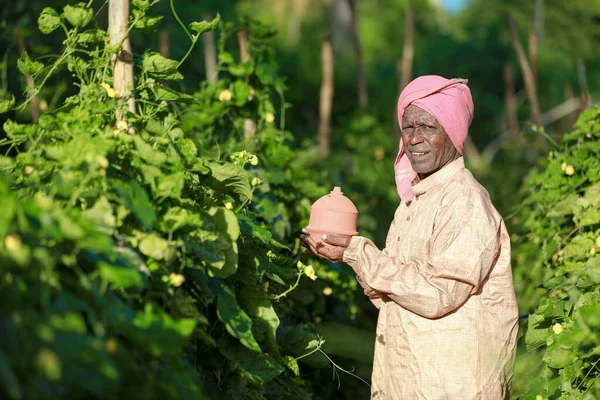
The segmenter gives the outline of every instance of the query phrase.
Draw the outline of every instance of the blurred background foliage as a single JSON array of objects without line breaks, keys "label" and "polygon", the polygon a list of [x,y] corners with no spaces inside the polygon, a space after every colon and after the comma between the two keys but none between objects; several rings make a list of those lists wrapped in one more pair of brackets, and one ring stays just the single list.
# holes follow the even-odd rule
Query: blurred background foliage
[{"label": "blurred background foliage", "polygon": [[[552,141],[560,143],[563,134],[570,131],[579,113],[594,102],[600,88],[600,0],[474,0],[457,2],[434,0],[262,0],[175,0],[175,6],[185,24],[219,13],[223,21],[241,21],[247,16],[274,27],[277,33],[270,42],[279,67],[278,73],[287,87],[285,97],[273,100],[276,107],[286,107],[285,128],[294,137],[288,142],[296,152],[297,176],[307,179],[313,178],[318,188],[340,185],[360,210],[359,230],[382,246],[398,200],[394,185],[392,165],[396,155],[399,137],[395,105],[400,89],[399,65],[402,58],[406,29],[405,15],[409,4],[414,12],[414,58],[411,77],[430,74],[468,78],[475,105],[475,115],[470,131],[472,145],[466,157],[467,163],[491,194],[494,203],[505,218],[510,231],[523,231],[522,220],[516,216],[522,198],[517,193],[527,172],[553,148]],[[17,59],[25,48],[33,58],[52,58],[62,44],[59,35],[44,35],[38,31],[36,20],[44,7],[62,8],[71,2],[64,0],[13,0],[0,6],[0,100],[15,95],[18,104],[25,99],[27,81],[17,70]],[[165,17],[157,30],[131,36],[134,55],[140,55],[146,48],[163,49],[171,59],[182,59],[188,47],[187,36],[175,20],[165,0],[152,7],[151,13]],[[319,155],[318,142],[320,93],[322,84],[321,43],[330,34],[334,52],[334,92],[331,115],[330,155]],[[522,70],[516,55],[507,21],[509,13],[513,19],[522,44],[531,61],[532,46],[538,49],[534,61],[536,89],[544,128],[534,128]],[[37,106],[41,112],[53,110],[78,90],[70,84],[71,75],[64,66],[40,92]],[[204,48],[201,44],[178,69],[187,79],[170,84],[176,89],[188,93],[197,92],[206,81]],[[513,396],[525,392],[541,367],[537,353],[524,352],[517,364]],[[507,128],[507,69],[512,70],[517,122],[516,135]],[[362,321],[353,325],[373,330],[376,313],[367,302],[352,318]],[[0,124],[9,118],[21,123],[33,121],[32,106],[22,110],[0,115]],[[364,65],[368,101],[360,104],[358,76],[361,61]],[[94,2],[98,26],[106,30],[107,6],[98,0]],[[350,398],[364,388],[345,382],[335,398]],[[233,36],[223,38],[236,61],[241,56]],[[538,302],[520,297],[521,311],[526,316]],[[524,278],[528,285],[517,284],[518,296],[528,295],[534,283]],[[571,100],[568,112],[555,107],[564,105]],[[302,227],[293,226],[290,233],[295,236]],[[336,393],[333,387],[321,395]],[[532,32],[536,33],[535,42],[530,41]],[[516,262],[515,269],[527,269]],[[357,42],[362,56],[357,57]],[[522,237],[514,243],[521,245]]]}]

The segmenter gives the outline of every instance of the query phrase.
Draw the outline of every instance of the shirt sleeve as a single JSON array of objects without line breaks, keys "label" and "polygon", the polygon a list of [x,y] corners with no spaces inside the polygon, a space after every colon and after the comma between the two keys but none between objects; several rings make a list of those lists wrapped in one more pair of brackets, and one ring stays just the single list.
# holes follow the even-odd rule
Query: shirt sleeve
[{"label": "shirt sleeve", "polygon": [[354,237],[344,254],[344,261],[355,270],[359,283],[372,295],[384,295],[406,309],[427,318],[439,318],[453,311],[463,304],[471,294],[476,293],[495,263],[500,251],[501,229],[501,219],[494,210],[488,198],[473,189],[454,198],[439,209],[430,243],[430,251],[427,256],[411,255],[407,258],[400,259],[380,250],[369,240],[363,237]]},{"label": "shirt sleeve", "polygon": [[[388,299],[386,295],[375,290],[367,284],[365,282],[358,273],[356,276],[357,281],[363,289],[365,294],[376,308],[379,309],[384,302]],[[395,224],[391,224],[386,239],[386,247],[383,251],[383,253],[387,254],[387,250],[390,246],[391,241],[393,240],[396,234],[395,229]]]}]

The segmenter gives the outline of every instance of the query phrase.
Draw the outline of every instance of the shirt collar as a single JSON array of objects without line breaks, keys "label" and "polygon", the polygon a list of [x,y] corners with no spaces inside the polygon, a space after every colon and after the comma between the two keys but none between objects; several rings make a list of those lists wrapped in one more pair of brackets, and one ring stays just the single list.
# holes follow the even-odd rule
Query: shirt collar
[{"label": "shirt collar", "polygon": [[420,181],[412,186],[412,190],[415,196],[419,196],[436,187],[442,184],[454,175],[460,170],[465,168],[464,162],[464,158],[461,156],[436,172],[421,181]]}]

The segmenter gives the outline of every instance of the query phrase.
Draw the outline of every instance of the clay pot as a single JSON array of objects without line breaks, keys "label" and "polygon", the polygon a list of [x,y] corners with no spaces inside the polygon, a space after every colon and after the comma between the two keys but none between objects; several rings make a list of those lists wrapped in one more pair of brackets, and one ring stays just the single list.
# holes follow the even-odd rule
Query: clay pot
[{"label": "clay pot", "polygon": [[313,240],[319,243],[323,234],[328,234],[349,237],[357,235],[357,225],[358,211],[352,201],[343,195],[340,187],[335,187],[333,191],[317,200],[311,207],[311,213],[308,227],[306,228]]}]

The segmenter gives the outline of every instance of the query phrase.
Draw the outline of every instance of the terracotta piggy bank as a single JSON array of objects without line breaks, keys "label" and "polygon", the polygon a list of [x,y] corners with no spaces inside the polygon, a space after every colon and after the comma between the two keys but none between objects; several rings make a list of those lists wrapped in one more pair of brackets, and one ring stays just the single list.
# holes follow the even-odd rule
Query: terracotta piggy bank
[{"label": "terracotta piggy bank", "polygon": [[317,243],[322,242],[321,237],[324,234],[329,234],[337,236],[344,236],[349,237],[357,235],[357,225],[358,211],[352,201],[343,195],[340,187],[335,187],[333,191],[317,200],[311,207],[311,213],[308,227],[306,228],[310,235]]}]

